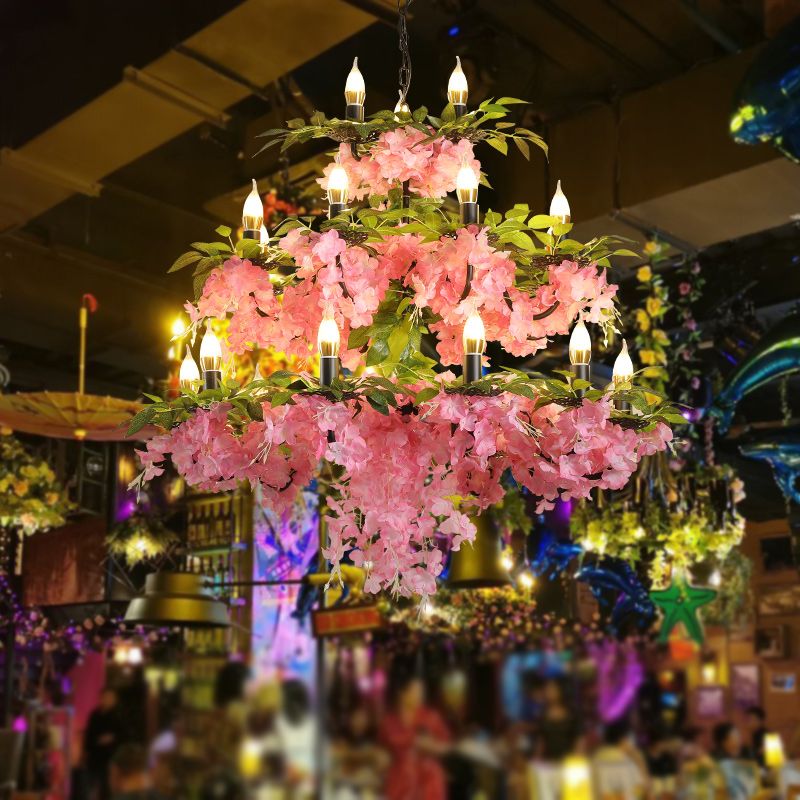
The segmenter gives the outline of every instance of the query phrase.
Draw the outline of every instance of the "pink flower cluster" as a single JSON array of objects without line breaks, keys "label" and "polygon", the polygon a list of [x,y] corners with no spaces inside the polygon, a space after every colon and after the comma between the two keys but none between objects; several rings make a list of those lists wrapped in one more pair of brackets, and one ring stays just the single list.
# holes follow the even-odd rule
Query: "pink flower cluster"
[{"label": "pink flower cluster", "polygon": [[[349,195],[351,200],[359,200],[371,196],[388,194],[389,190],[408,180],[411,192],[423,197],[440,198],[455,190],[457,174],[463,165],[471,166],[476,176],[480,174],[480,163],[474,158],[472,143],[465,139],[454,142],[440,138],[422,144],[427,135],[414,128],[406,127],[382,134],[378,140],[362,158],[356,160],[352,155],[348,144],[340,144],[338,160],[349,178]],[[324,171],[324,176],[316,181],[326,190],[329,175],[335,164],[331,163]]]},{"label": "pink flower cluster", "polygon": [[[169,432],[150,440],[141,456],[146,480],[161,473],[167,455],[189,483],[214,492],[232,488],[242,479],[261,486],[267,503],[279,513],[290,506],[300,489],[310,481],[322,456],[336,467],[335,494],[329,497],[328,544],[324,554],[335,570],[345,557],[367,570],[366,591],[426,596],[435,592],[444,552],[474,539],[476,529],[464,509],[482,510],[502,499],[501,476],[505,470],[540,499],[540,508],[550,507],[557,497],[586,497],[593,487],[621,488],[644,456],[665,448],[673,433],[661,423],[648,433],[640,433],[611,423],[609,401],[585,402],[569,411],[552,404],[536,411],[534,401],[508,392],[496,397],[471,397],[441,392],[419,409],[409,406],[382,416],[364,402],[332,403],[319,396],[297,396],[295,404],[276,407],[263,403],[264,422],[251,422],[239,436],[226,423],[228,404],[201,411]],[[454,505],[454,497],[466,498],[463,506]],[[328,444],[328,432],[332,431],[336,440]]]},{"label": "pink flower cluster", "polygon": [[[345,345],[351,329],[370,325],[392,282],[411,292],[417,308],[428,307],[442,319],[431,326],[439,340],[437,348],[443,365],[458,364],[462,354],[461,336],[465,320],[475,309],[482,315],[488,340],[495,340],[517,357],[531,354],[546,346],[548,337],[567,333],[577,316],[596,323],[613,307],[616,289],[594,265],[583,266],[567,260],[550,266],[546,281],[531,295],[514,288],[515,263],[503,252],[489,245],[486,230],[472,225],[438,241],[424,242],[415,234],[393,236],[370,245],[377,256],[360,247],[348,247],[335,229],[322,234],[295,228],[284,237],[280,247],[296,261],[296,278],[277,296],[265,270],[234,257],[210,274],[196,308],[186,305],[192,319],[230,316],[228,345],[233,352],[242,353],[254,345],[273,348],[304,358],[316,340],[317,330],[324,313],[333,313]],[[343,347],[341,357],[345,367],[354,368],[362,356]],[[474,272],[470,294],[461,302],[469,264]],[[554,312],[539,321],[533,317],[557,305]]]}]

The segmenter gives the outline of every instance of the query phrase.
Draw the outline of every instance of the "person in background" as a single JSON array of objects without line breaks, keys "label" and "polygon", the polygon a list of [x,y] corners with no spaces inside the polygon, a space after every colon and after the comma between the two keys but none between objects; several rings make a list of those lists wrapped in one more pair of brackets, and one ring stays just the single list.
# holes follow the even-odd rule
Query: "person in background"
[{"label": "person in background", "polygon": [[543,691],[544,706],[539,722],[537,751],[539,757],[547,761],[560,761],[568,755],[580,750],[582,746],[582,729],[575,716],[565,701],[562,686],[557,680],[551,679],[545,683]]},{"label": "person in background", "polygon": [[151,787],[150,779],[148,773],[148,765],[147,752],[142,746],[128,742],[117,749],[110,760],[110,771],[109,775],[112,800],[157,800],[159,796]]},{"label": "person in background", "polygon": [[349,714],[341,731],[334,739],[332,746],[332,780],[336,797],[378,796],[384,773],[388,762],[387,754],[378,746],[376,734],[368,707],[359,701]]},{"label": "person in background", "polygon": [[445,772],[439,761],[449,752],[450,733],[440,714],[425,704],[424,687],[418,678],[407,676],[398,681],[391,709],[384,718],[380,731],[380,741],[389,752],[390,760],[384,787],[384,797],[388,800],[445,800],[447,793]]},{"label": "person in background", "polygon": [[84,736],[84,752],[90,800],[106,800],[110,797],[109,778],[109,767],[112,756],[119,746],[124,743],[126,736],[126,729],[118,708],[118,695],[113,689],[105,688],[100,697],[99,705],[90,714]]},{"label": "person in background", "polygon": [[603,743],[594,754],[592,761],[595,785],[601,797],[615,793],[624,798],[637,798],[643,796],[648,780],[647,766],[644,757],[632,740],[629,724],[626,720],[622,719],[606,725],[603,735]]},{"label": "person in background", "polygon": [[307,688],[301,681],[295,679],[285,680],[282,686],[282,708],[275,721],[275,731],[279,749],[282,758],[287,785],[293,787],[293,798],[311,798],[314,790],[315,766],[316,721],[312,713],[310,700]]},{"label": "person in background", "polygon": [[764,765],[764,740],[767,730],[765,724],[765,713],[762,707],[756,706],[752,706],[747,710],[745,723],[746,729],[746,740],[743,745],[741,755],[742,758],[756,761],[762,768]]},{"label": "person in background", "polygon": [[748,764],[739,760],[741,749],[741,737],[737,728],[731,722],[724,722],[716,725],[713,730],[714,756],[718,767],[723,776],[729,800],[748,800],[755,795],[759,788],[758,771]]}]

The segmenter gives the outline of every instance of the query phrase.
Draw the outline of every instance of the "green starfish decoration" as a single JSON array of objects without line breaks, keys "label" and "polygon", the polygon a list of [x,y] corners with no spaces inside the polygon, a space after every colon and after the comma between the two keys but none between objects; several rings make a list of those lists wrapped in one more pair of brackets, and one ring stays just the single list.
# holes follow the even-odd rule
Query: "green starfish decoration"
[{"label": "green starfish decoration", "polygon": [[666,642],[671,632],[678,623],[682,623],[688,635],[701,646],[704,640],[703,628],[697,616],[697,612],[700,607],[713,601],[718,593],[714,589],[695,587],[690,585],[684,577],[674,580],[667,589],[652,591],[650,595],[651,600],[660,608],[664,616],[659,637],[660,642]]}]

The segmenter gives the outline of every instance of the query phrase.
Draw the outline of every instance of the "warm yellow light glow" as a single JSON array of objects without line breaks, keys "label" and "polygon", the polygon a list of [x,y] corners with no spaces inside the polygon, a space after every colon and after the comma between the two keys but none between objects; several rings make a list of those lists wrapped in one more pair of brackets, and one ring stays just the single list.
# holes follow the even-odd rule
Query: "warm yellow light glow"
[{"label": "warm yellow light glow", "polygon": [[709,685],[714,685],[717,681],[717,667],[715,663],[711,662],[702,665],[701,673],[702,683]]},{"label": "warm yellow light glow", "polygon": [[466,321],[463,332],[463,349],[465,354],[483,354],[486,347],[486,337],[484,325],[480,316],[477,312],[473,312]]},{"label": "warm yellow light glow", "polygon": [[591,360],[591,338],[584,322],[581,319],[574,327],[571,334],[569,345],[569,355],[571,364],[576,365],[588,365]]},{"label": "warm yellow light glow", "polygon": [[262,747],[260,742],[254,738],[245,738],[242,743],[239,758],[239,766],[242,776],[246,778],[254,778],[259,776],[262,768]]},{"label": "warm yellow light glow", "polygon": [[783,766],[785,762],[785,755],[782,740],[780,734],[776,733],[766,733],[764,737],[764,753],[766,765],[771,768],[779,768]]},{"label": "warm yellow light glow", "polygon": [[200,375],[198,367],[191,353],[187,350],[186,356],[181,364],[179,375],[179,381],[181,389],[193,391],[196,390],[200,380]]},{"label": "warm yellow light glow", "polygon": [[711,574],[709,578],[709,584],[713,587],[717,587],[721,586],[722,581],[722,577],[720,572],[717,568]]},{"label": "warm yellow light glow", "polygon": [[456,66],[450,76],[448,84],[448,96],[449,102],[453,104],[466,105],[468,98],[468,85],[466,76],[461,66],[460,57],[456,56]]},{"label": "warm yellow light glow", "polygon": [[340,333],[337,325],[335,319],[331,316],[326,315],[321,321],[318,332],[318,347],[320,355],[329,357],[338,356],[340,347]]},{"label": "warm yellow light glow", "polygon": [[186,331],[186,327],[183,318],[180,316],[173,321],[171,328],[172,336],[175,338],[183,336]]},{"label": "warm yellow light glow", "polygon": [[457,175],[456,188],[457,197],[460,203],[477,203],[479,181],[473,169],[469,166],[465,164],[460,169]]},{"label": "warm yellow light glow", "polygon": [[221,344],[209,325],[201,342],[200,353],[200,366],[204,372],[211,371],[220,371],[222,364],[222,355]]},{"label": "warm yellow light glow", "polygon": [[562,777],[562,800],[591,800],[592,796],[590,770],[589,763],[585,756],[568,756],[563,762]]},{"label": "warm yellow light glow", "polygon": [[509,571],[514,567],[514,561],[510,554],[506,552],[501,555],[500,560],[500,565],[504,570]]},{"label": "warm yellow light glow", "polygon": [[523,589],[531,589],[534,585],[534,579],[532,575],[528,572],[524,572],[519,576],[518,581],[520,585]]},{"label": "warm yellow light glow", "polygon": [[349,179],[347,173],[341,165],[336,164],[328,176],[328,183],[327,194],[329,203],[334,204],[347,204],[349,197]]},{"label": "warm yellow light glow", "polygon": [[259,231],[263,223],[263,204],[258,191],[256,182],[253,178],[251,191],[245,200],[243,210],[242,223],[245,230]]},{"label": "warm yellow light glow", "polygon": [[345,86],[345,98],[348,105],[363,105],[365,101],[365,84],[364,79],[358,67],[358,58],[356,57],[350,72],[348,75]]},{"label": "warm yellow light glow", "polygon": [[613,367],[613,382],[616,387],[623,387],[630,384],[634,371],[634,367],[627,348],[627,342],[623,340],[621,350],[615,360]]},{"label": "warm yellow light glow", "polygon": [[121,665],[127,663],[127,648],[123,648],[122,646],[117,646],[114,652],[114,663]]},{"label": "warm yellow light glow", "polygon": [[141,648],[137,646],[133,646],[129,648],[127,655],[127,661],[129,664],[136,665],[141,664],[143,660],[143,654]]},{"label": "warm yellow light glow", "polygon": [[562,223],[568,223],[571,218],[571,210],[566,196],[562,190],[560,180],[557,183],[556,190],[551,200],[549,212],[549,215],[560,219]]},{"label": "warm yellow light glow", "polygon": [[399,98],[397,103],[394,109],[395,114],[401,113],[409,114],[411,113],[410,108],[403,98],[402,91],[399,91]]}]

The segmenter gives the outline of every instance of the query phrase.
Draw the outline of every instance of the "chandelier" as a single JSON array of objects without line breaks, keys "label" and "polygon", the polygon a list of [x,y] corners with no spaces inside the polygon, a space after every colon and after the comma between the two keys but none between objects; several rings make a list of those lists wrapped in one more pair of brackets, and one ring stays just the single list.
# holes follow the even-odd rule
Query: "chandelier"
[{"label": "chandelier", "polygon": [[[591,384],[591,324],[606,332],[616,327],[615,286],[607,281],[606,268],[612,255],[633,255],[613,236],[582,243],[570,237],[572,212],[559,183],[547,215],[518,204],[503,214],[479,211],[479,186],[488,184],[474,151],[483,144],[506,154],[512,144],[524,158],[547,146],[535,132],[517,125],[511,117],[516,98],[489,99],[470,109],[467,79],[458,60],[448,85],[448,102],[440,116],[407,105],[411,71],[403,7],[400,11],[400,98],[395,108],[365,115],[366,86],[356,59],[345,83],[345,118],[327,118],[322,112],[264,133],[266,145],[287,152],[293,145],[323,138],[338,144],[334,158],[318,181],[328,197],[328,218],[289,217],[268,233],[256,184],[244,203],[241,239],[234,241],[230,227],[219,226],[220,241],[193,244],[171,269],[194,268],[195,302],[186,304],[190,319],[179,399],[152,403],[134,419],[130,433],[149,423],[165,429],[146,444],[140,482],[160,474],[167,457],[190,484],[209,491],[230,490],[244,480],[259,488],[264,502],[278,512],[289,507],[301,489],[317,478],[324,498],[326,540],[322,551],[336,577],[343,562],[366,570],[365,591],[427,596],[435,592],[445,553],[475,539],[474,516],[503,498],[501,477],[506,473],[538,498],[540,511],[559,498],[588,498],[591,490],[623,488],[642,457],[664,450],[673,435],[668,425],[685,421],[672,405],[636,386],[634,367],[625,347],[616,362],[612,384],[598,389]],[[552,337],[570,334],[570,368],[548,377],[510,369],[487,373],[487,340],[518,358],[545,348]],[[302,359],[318,349],[319,373],[279,371],[241,385],[226,370],[230,358],[258,347],[272,347]],[[227,319],[226,338],[215,336],[209,322]],[[455,191],[460,213],[449,211],[445,199]],[[461,364],[460,376],[446,368]]]}]

